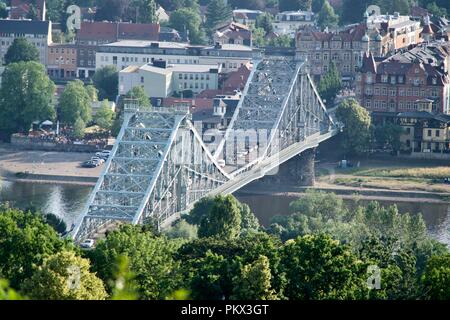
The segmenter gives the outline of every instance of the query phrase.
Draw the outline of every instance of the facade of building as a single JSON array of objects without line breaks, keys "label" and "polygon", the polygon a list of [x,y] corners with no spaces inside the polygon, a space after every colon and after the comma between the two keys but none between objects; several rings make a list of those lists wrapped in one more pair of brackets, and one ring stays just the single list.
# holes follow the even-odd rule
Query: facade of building
[{"label": "facade of building", "polygon": [[90,77],[95,73],[96,65],[96,53],[99,47],[99,46],[125,39],[126,40],[159,40],[159,24],[137,24],[118,22],[95,22],[85,21],[81,23],[81,27],[76,36],[76,43],[78,47],[77,61],[78,67],[77,73],[79,78],[86,78]]},{"label": "facade of building", "polygon": [[256,22],[257,17],[263,13],[263,12],[259,10],[241,9],[235,9],[237,10],[233,10],[233,20],[238,23],[250,26],[255,24]]},{"label": "facade of building", "polygon": [[40,62],[46,66],[47,66],[48,52],[48,48],[52,41],[52,27],[51,22],[47,21],[16,20],[0,19],[0,65],[4,63],[4,56],[10,46],[16,38],[25,38],[39,50]]},{"label": "facade of building", "polygon": [[9,19],[27,19],[31,18],[31,13],[32,15],[33,9],[36,15],[35,20],[46,21],[46,4],[45,0],[37,0],[32,3],[28,0],[29,1],[19,0],[11,0],[9,15]]},{"label": "facade of building", "polygon": [[311,29],[298,32],[296,38],[296,58],[302,60],[306,59],[309,63],[311,75],[318,81],[322,75],[328,71],[333,61],[340,72],[345,82],[352,82],[362,62],[362,56],[368,49],[370,45],[364,24],[360,24],[347,30],[336,33],[316,31]]},{"label": "facade of building", "polygon": [[273,31],[278,34],[290,35],[294,39],[298,30],[306,26],[315,26],[315,16],[313,12],[307,11],[285,11],[277,14],[273,23]]},{"label": "facade of building", "polygon": [[198,64],[215,65],[220,64],[222,72],[226,73],[237,70],[242,65],[246,64],[251,61],[254,55],[259,53],[253,51],[251,47],[234,44],[227,44],[211,46],[192,46],[186,43],[163,42],[151,41],[132,41],[125,40],[100,46],[96,55],[96,66],[99,68],[109,65],[114,65],[119,71],[131,66],[140,66],[161,59],[166,61],[170,64]]},{"label": "facade of building", "polygon": [[147,95],[152,98],[166,98],[176,93],[180,93],[186,91],[191,91],[194,95],[206,89],[218,89],[219,81],[220,66],[205,65],[197,64],[170,64],[163,60],[156,60],[152,63],[146,64],[140,67],[134,66],[130,66],[119,72],[119,94],[123,95],[130,91],[133,87],[139,86],[143,87]]},{"label": "facade of building", "polygon": [[440,154],[450,155],[450,116],[443,114],[434,114],[424,111],[411,111],[409,112],[403,112],[396,115],[396,121],[403,129],[400,139],[402,144],[401,149],[403,152],[413,154],[411,153]]},{"label": "facade of building", "polygon": [[361,71],[357,77],[356,96],[362,106],[374,113],[391,113],[425,111],[437,114],[442,113],[448,114],[450,110],[450,79],[448,74],[449,62],[449,45],[444,43],[435,43],[426,45],[420,45],[406,52],[397,54],[381,61],[376,61],[372,54],[365,54]]},{"label": "facade of building", "polygon": [[48,51],[48,60],[47,71],[50,78],[55,79],[64,79],[64,80],[76,78],[77,74],[77,46],[73,44],[50,44]]},{"label": "facade of building", "polygon": [[213,36],[214,43],[223,44],[237,44],[249,46],[252,46],[252,33],[248,27],[242,24],[232,22],[218,29],[217,29]]}]

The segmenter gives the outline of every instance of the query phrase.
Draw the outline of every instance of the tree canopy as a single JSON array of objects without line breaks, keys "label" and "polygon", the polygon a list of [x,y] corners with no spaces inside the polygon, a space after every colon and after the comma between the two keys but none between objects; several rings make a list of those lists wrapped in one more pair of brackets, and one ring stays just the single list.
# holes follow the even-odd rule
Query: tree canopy
[{"label": "tree canopy", "polygon": [[79,118],[85,123],[89,122],[92,117],[92,100],[91,96],[94,90],[90,89],[91,93],[87,90],[82,81],[78,80],[74,80],[69,82],[65,87],[60,97],[59,102],[59,110],[60,120],[65,124],[70,125],[74,125]]},{"label": "tree canopy", "polygon": [[12,44],[8,49],[4,57],[4,61],[6,65],[13,63],[21,62],[25,62],[32,61],[39,62],[40,58],[39,51],[36,47],[25,38],[15,38]]},{"label": "tree canopy", "polygon": [[12,63],[7,66],[2,76],[2,82],[0,92],[0,130],[9,133],[22,132],[27,133],[31,127],[31,124],[35,121],[53,120],[55,116],[54,99],[55,85],[48,77],[43,65],[33,61]]},{"label": "tree canopy", "polygon": [[100,100],[107,99],[111,101],[115,101],[118,93],[118,72],[114,66],[107,66],[96,70],[96,71],[93,77],[94,86],[98,91],[98,97]]},{"label": "tree canopy", "polygon": [[345,99],[339,106],[336,112],[336,118],[344,124],[342,136],[342,145],[345,151],[350,155],[360,153],[367,149],[369,143],[371,119],[367,110],[361,106],[359,104],[355,99]]}]

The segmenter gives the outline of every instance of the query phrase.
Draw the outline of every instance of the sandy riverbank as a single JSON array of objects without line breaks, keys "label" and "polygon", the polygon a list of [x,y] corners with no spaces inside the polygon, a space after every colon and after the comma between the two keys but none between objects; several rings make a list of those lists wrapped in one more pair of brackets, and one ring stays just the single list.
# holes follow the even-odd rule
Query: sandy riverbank
[{"label": "sandy riverbank", "polygon": [[18,150],[3,143],[0,147],[0,174],[4,179],[13,180],[53,183],[90,184],[94,184],[100,174],[103,166],[95,168],[83,168],[79,165],[84,161],[87,160],[93,155],[88,153],[56,152]]}]

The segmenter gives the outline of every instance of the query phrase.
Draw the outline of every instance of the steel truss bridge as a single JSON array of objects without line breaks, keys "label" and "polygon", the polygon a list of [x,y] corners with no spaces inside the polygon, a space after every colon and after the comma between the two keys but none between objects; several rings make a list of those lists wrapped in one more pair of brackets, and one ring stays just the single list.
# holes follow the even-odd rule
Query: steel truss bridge
[{"label": "steel truss bridge", "polygon": [[317,146],[340,131],[340,127],[328,114],[306,69],[305,64],[288,57],[267,57],[255,62],[241,99],[226,131],[218,134],[214,143],[209,145],[204,143],[193,122],[188,108],[155,108],[151,110],[140,110],[138,106],[130,104],[125,106],[124,122],[110,156],[89,198],[85,209],[71,233],[76,242],[91,237],[102,229],[121,221],[134,224],[155,223],[163,229],[185,212],[191,209],[194,203],[203,197],[232,193],[249,183],[266,175],[275,173],[278,166],[306,150]]}]

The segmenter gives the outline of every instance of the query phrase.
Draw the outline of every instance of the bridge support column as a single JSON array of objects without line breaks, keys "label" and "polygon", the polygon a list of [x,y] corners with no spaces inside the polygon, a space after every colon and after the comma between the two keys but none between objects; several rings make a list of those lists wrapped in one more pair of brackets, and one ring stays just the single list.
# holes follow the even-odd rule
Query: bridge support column
[{"label": "bridge support column", "polygon": [[309,149],[303,152],[298,158],[296,162],[297,168],[295,177],[298,182],[299,186],[314,186],[315,180],[315,167],[314,163],[315,159],[315,153],[316,149],[315,148]]}]

